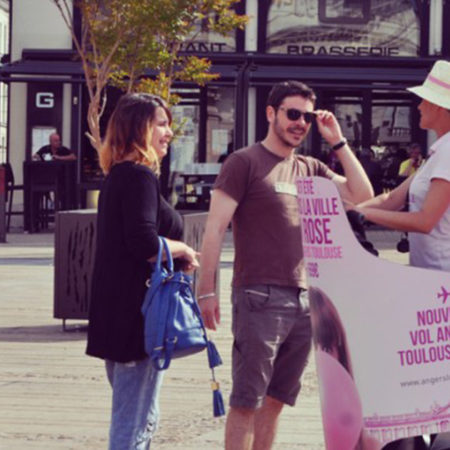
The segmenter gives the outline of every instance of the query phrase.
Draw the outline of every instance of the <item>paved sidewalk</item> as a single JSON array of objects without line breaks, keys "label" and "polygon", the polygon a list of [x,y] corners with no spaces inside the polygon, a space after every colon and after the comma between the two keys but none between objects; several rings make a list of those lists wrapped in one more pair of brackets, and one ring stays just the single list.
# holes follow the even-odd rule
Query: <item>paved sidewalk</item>
[{"label": "paved sidewalk", "polygon": [[[84,356],[86,333],[81,331],[63,332],[61,321],[53,319],[53,234],[10,234],[6,244],[0,244],[0,449],[106,449],[110,401],[110,390],[106,381],[102,361]],[[174,361],[165,376],[161,402],[162,417],[160,429],[152,447],[156,449],[213,450],[223,448],[224,419],[213,419],[212,414],[212,396],[209,385],[209,372],[205,354]],[[274,450],[318,450],[324,448],[321,424],[317,381],[312,360],[304,374],[302,394],[296,407],[284,409]],[[229,296],[233,254],[233,247],[229,235],[221,259],[222,326],[214,337],[225,364],[217,371],[224,397],[228,398],[230,387],[230,356],[231,345]],[[384,231],[369,231],[368,237],[381,252],[381,257],[402,263],[406,263],[406,256],[393,251],[401,234]],[[69,322],[68,327],[87,323]]]}]

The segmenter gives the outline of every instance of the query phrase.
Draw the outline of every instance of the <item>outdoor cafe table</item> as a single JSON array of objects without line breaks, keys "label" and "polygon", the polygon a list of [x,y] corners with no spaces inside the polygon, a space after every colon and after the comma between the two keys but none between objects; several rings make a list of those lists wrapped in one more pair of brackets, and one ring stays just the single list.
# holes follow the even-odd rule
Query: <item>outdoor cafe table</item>
[{"label": "outdoor cafe table", "polygon": [[[47,226],[50,219],[56,211],[72,209],[76,207],[76,161],[25,161],[23,164],[24,188],[24,229],[29,232],[33,232],[38,231],[40,227]],[[52,207],[49,206],[50,193],[53,193]]]}]

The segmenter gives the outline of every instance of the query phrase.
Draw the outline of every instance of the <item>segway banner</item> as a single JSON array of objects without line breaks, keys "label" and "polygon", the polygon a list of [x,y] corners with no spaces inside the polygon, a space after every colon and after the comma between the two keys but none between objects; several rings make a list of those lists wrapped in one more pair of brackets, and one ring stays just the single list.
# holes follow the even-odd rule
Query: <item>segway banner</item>
[{"label": "segway banner", "polygon": [[380,449],[387,443],[401,438],[428,433],[450,431],[450,277],[446,272],[409,267],[384,260],[368,252],[357,240],[348,220],[336,186],[329,180],[317,176],[298,179],[297,185],[305,264],[308,278],[310,304],[313,328],[313,341],[320,384],[321,404],[327,450]]}]

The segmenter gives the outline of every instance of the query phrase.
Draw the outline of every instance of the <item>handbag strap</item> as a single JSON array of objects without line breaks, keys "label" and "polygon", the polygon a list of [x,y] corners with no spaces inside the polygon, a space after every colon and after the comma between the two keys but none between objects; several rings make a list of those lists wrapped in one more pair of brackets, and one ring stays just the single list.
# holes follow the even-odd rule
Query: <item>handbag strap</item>
[{"label": "handbag strap", "polygon": [[167,260],[167,266],[168,270],[172,273],[174,271],[174,267],[173,258],[167,243],[166,239],[158,235],[159,243],[158,255],[156,263],[156,269],[160,271],[161,271],[162,259],[163,250],[165,251]]},{"label": "handbag strap", "polygon": [[[160,307],[158,313],[158,317],[156,339],[155,346],[152,351],[151,358],[153,362],[154,367],[158,370],[163,370],[167,369],[170,363],[170,358],[168,358],[167,351],[164,354],[164,361],[162,361],[162,357],[165,341],[166,328],[169,305],[169,301],[162,301],[157,303]],[[164,281],[161,280],[163,284]],[[157,292],[154,294],[157,295]]]},{"label": "handbag strap", "polygon": [[[160,309],[158,312],[158,321],[156,343],[156,347],[152,350],[152,354],[151,358],[153,362],[154,366],[157,370],[164,370],[169,367],[175,343],[172,339],[166,339],[166,343],[164,341],[165,340],[166,328],[170,306],[168,301],[158,302]],[[168,270],[170,274],[173,274],[173,259],[169,248],[167,242],[163,237],[159,236],[159,244],[158,255],[155,268],[160,274],[160,282],[163,283],[168,282],[167,277],[164,276],[162,265],[162,256],[163,248],[166,253]],[[162,351],[164,347],[165,343],[166,347],[164,354],[164,361],[162,361]]]}]

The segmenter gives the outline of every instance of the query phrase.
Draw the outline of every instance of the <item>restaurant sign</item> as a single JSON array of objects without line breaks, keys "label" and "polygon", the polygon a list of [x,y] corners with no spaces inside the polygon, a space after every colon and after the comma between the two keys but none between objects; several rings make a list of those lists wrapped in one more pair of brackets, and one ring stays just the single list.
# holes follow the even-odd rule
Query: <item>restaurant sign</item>
[{"label": "restaurant sign", "polygon": [[195,53],[220,53],[230,51],[234,51],[234,48],[233,48],[225,42],[220,42],[198,41],[194,41],[181,44],[180,51]]},{"label": "restaurant sign", "polygon": [[355,56],[363,57],[368,56],[417,56],[419,52],[420,33],[419,20],[416,2],[409,0],[401,0],[394,2],[388,2],[381,0],[273,0],[267,18],[267,52],[309,56],[314,55]]},{"label": "restaurant sign", "polygon": [[208,30],[208,18],[205,18],[202,22],[196,23],[193,30],[187,40],[181,44],[180,51],[188,53],[215,53],[236,52],[236,37],[235,33],[231,33],[225,36],[213,31]]}]

